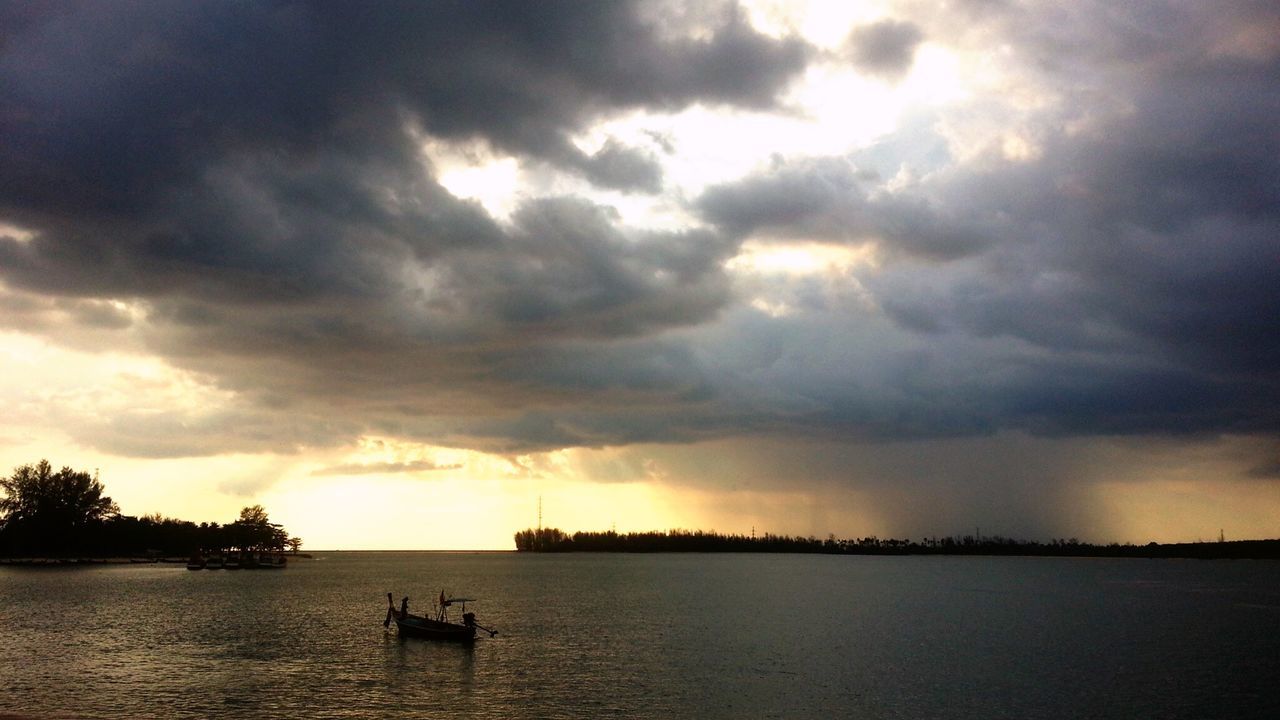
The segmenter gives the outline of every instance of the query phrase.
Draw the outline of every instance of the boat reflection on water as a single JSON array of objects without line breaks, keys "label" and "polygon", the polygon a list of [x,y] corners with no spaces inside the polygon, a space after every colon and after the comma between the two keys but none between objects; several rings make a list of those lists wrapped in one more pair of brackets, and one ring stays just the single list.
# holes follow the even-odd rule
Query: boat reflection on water
[{"label": "boat reflection on water", "polygon": [[[436,608],[436,616],[432,618],[409,613],[408,609],[409,597],[403,597],[399,610],[394,606],[392,593],[387,593],[388,607],[384,627],[389,627],[393,619],[401,637],[411,637],[442,641],[467,643],[474,642],[477,629],[487,632],[491,638],[497,635],[497,630],[486,628],[476,623],[474,613],[466,611],[466,602],[476,602],[470,598],[447,598],[442,589]],[[462,624],[450,622],[447,610],[455,604],[460,604]]]}]

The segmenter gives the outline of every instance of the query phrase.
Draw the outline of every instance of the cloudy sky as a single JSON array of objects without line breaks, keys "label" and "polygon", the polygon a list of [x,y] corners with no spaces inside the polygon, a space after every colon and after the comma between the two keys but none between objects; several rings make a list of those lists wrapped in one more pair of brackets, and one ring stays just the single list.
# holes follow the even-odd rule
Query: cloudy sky
[{"label": "cloudy sky", "polygon": [[763,2],[0,3],[0,460],[4,469],[41,459],[98,472],[124,512],[224,521],[256,501],[314,548],[510,548],[512,531],[542,521],[568,530],[685,528],[894,538],[973,533],[1143,542],[1280,536],[1280,9],[1274,2]]}]

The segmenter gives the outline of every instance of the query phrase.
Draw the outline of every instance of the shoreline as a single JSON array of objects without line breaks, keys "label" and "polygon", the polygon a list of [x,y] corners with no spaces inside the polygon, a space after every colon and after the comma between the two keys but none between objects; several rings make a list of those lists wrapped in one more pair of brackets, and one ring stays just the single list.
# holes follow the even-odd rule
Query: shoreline
[{"label": "shoreline", "polygon": [[[89,566],[94,565],[169,565],[173,564],[185,566],[189,558],[181,557],[140,558],[134,557],[58,557],[25,556],[21,557],[0,557],[0,566],[41,567]],[[286,558],[292,560],[314,559],[310,553],[299,553],[297,554],[285,554]],[[0,720],[10,720],[10,719],[0,713]]]},{"label": "shoreline", "polygon": [[837,541],[833,539],[822,541],[812,538],[752,538],[690,533],[652,533],[632,534],[576,533],[572,536],[561,533],[559,537],[543,542],[533,541],[517,548],[517,553],[530,554],[595,553],[722,553],[940,557],[1011,557],[1222,560],[1280,560],[1280,539],[1134,545],[1099,545],[1075,542],[1040,543],[1005,540],[930,544],[893,540]]}]

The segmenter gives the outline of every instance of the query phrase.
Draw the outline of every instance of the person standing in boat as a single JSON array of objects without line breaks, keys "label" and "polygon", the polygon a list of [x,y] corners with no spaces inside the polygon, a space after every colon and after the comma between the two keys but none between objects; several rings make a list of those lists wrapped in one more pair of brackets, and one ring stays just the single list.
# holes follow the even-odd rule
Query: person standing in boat
[{"label": "person standing in boat", "polygon": [[401,618],[404,619],[408,617],[408,610],[409,598],[406,596],[402,598],[401,605],[399,613]]}]

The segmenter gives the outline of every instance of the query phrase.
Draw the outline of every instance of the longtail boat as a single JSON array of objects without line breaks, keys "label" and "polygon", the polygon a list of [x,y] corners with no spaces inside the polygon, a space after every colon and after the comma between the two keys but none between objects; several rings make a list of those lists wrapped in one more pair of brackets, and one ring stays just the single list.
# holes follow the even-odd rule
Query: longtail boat
[{"label": "longtail boat", "polygon": [[[443,641],[469,643],[475,640],[477,628],[489,633],[490,637],[496,636],[497,630],[486,628],[476,623],[474,613],[467,612],[465,603],[476,601],[470,598],[449,598],[441,591],[434,618],[408,613],[408,597],[403,598],[399,610],[394,605],[391,593],[387,593],[388,607],[384,627],[389,627],[393,619],[401,636]],[[451,622],[447,610],[455,604],[461,605],[462,624]]]}]

